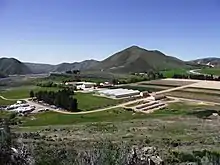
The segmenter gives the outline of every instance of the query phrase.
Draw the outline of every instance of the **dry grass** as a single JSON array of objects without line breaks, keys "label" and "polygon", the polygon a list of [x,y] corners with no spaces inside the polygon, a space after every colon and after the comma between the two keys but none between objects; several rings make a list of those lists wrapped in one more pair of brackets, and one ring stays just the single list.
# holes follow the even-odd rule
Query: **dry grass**
[{"label": "dry grass", "polygon": [[181,90],[177,90],[179,91],[175,91],[166,93],[167,96],[171,96],[183,98],[192,99],[204,101],[213,102],[220,103],[220,95],[216,95],[209,93],[196,92],[192,92]]}]

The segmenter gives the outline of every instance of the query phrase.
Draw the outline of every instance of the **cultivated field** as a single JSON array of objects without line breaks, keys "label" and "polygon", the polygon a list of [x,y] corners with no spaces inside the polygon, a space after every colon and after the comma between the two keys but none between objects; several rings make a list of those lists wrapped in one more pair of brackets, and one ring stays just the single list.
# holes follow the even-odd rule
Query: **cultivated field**
[{"label": "cultivated field", "polygon": [[182,98],[184,98],[198,100],[211,102],[220,103],[220,94],[207,93],[203,92],[191,92],[182,90],[178,90],[176,91],[165,93],[165,95],[170,96]]},{"label": "cultivated field", "polygon": [[191,92],[200,93],[204,93],[216,95],[220,95],[220,90],[216,89],[213,89],[209,88],[211,89],[206,88],[202,88],[188,87],[189,88],[185,88],[183,91]]},{"label": "cultivated field", "polygon": [[201,81],[197,83],[191,85],[191,87],[199,88],[214,89],[220,90],[220,82],[218,81]]},{"label": "cultivated field", "polygon": [[147,81],[143,83],[141,83],[139,84],[146,85],[156,85],[160,86],[158,85],[162,86],[175,87],[189,85],[194,83],[198,81],[191,81],[189,80],[187,81],[179,79],[163,79],[161,80],[157,80]]}]

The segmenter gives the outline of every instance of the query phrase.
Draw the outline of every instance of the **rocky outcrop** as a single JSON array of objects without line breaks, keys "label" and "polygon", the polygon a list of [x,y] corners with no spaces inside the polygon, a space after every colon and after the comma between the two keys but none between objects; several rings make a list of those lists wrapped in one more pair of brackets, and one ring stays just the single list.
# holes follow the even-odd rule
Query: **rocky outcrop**
[{"label": "rocky outcrop", "polygon": [[160,158],[158,153],[157,152],[155,147],[146,147],[140,148],[134,147],[130,156],[130,160],[129,165],[164,165],[164,161]]}]

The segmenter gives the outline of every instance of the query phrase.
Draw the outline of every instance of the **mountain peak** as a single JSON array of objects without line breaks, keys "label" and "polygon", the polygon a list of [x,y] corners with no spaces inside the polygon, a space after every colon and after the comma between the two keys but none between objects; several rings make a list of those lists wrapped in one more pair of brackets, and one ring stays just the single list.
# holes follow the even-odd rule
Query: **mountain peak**
[{"label": "mountain peak", "polygon": [[133,45],[127,48],[128,50],[131,49],[144,49],[140,47],[135,45]]},{"label": "mountain peak", "polygon": [[144,72],[148,70],[158,70],[171,69],[175,69],[181,67],[185,68],[186,67],[187,67],[185,63],[182,61],[178,59],[164,55],[163,53],[157,50],[150,51],[135,45],[132,46],[127,48],[121,51],[114,54],[103,61],[102,61],[92,69],[97,70],[102,70],[106,71],[122,73],[137,72]]}]

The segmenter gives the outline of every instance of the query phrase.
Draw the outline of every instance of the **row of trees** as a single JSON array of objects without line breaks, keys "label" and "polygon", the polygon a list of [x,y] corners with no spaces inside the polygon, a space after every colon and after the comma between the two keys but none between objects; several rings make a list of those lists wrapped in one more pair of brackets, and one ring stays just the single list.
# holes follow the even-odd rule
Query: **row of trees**
[{"label": "row of trees", "polygon": [[164,78],[163,74],[158,72],[148,71],[150,72],[142,73],[132,73],[132,76],[128,78],[123,80],[119,80],[114,78],[113,80],[112,78],[112,83],[116,85],[116,84],[120,83],[118,84],[126,84],[139,82],[144,81],[148,81],[157,79],[161,79]]},{"label": "row of trees", "polygon": [[209,80],[220,81],[220,76],[206,75],[201,75],[203,74],[199,75],[195,75],[191,74],[190,75],[178,74],[174,74],[172,78],[188,79],[192,79],[203,80]]},{"label": "row of trees", "polygon": [[65,72],[67,73],[65,74],[69,74],[73,75],[75,81],[81,81],[81,79],[80,72],[81,74],[80,70],[69,70]]},{"label": "row of trees", "polygon": [[59,85],[51,81],[49,81],[47,82],[37,83],[37,86],[44,87],[56,87]]},{"label": "row of trees", "polygon": [[65,89],[64,89],[57,92],[51,91],[40,91],[35,93],[32,91],[30,91],[30,97],[36,97],[37,100],[42,101],[51,105],[54,105],[61,108],[71,111],[78,111],[78,106],[77,99],[72,97],[73,94],[74,96],[74,91]]}]

